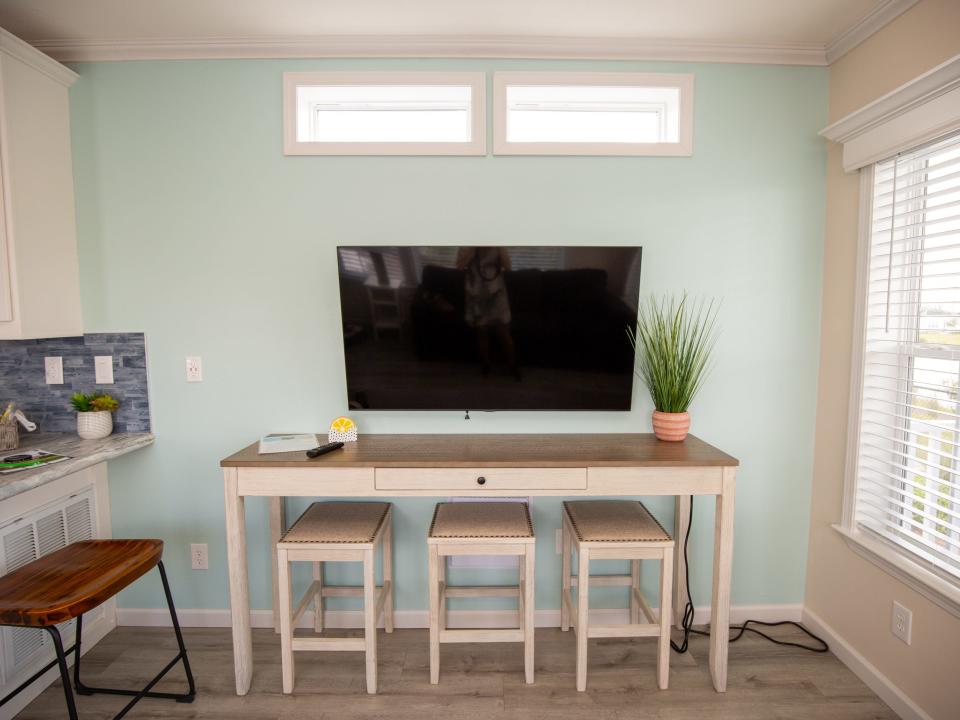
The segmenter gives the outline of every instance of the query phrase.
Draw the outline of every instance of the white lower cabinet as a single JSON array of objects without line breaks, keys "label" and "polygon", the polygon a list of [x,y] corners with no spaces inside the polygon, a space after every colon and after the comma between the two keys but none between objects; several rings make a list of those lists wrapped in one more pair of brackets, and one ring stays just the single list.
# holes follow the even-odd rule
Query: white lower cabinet
[{"label": "white lower cabinet", "polygon": [[[106,465],[102,464],[70,475],[31,491],[0,502],[0,576],[13,571],[37,559],[77,541],[110,537],[109,510],[106,481]],[[55,657],[49,633],[40,629],[0,627],[0,697],[5,696]],[[87,650],[116,625],[115,603],[111,601],[84,615],[83,647]],[[54,668],[0,710],[0,720],[12,718],[59,675]],[[66,648],[73,644],[75,620],[59,625]]]}]

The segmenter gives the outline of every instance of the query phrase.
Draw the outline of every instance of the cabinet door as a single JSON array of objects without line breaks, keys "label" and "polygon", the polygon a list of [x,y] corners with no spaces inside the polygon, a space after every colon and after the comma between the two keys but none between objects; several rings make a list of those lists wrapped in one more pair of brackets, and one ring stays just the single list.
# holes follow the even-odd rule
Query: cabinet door
[{"label": "cabinet door", "polygon": [[[0,528],[0,575],[10,572],[71,543],[95,538],[96,518],[93,490],[86,490],[69,496],[14,521]],[[0,698],[53,658],[53,647],[48,634],[40,629],[5,627],[0,629]],[[67,647],[72,644],[75,621],[71,620],[58,626]],[[99,607],[85,614],[85,626],[99,618],[104,611]]]},{"label": "cabinet door", "polygon": [[3,164],[2,149],[0,149],[0,322],[8,322],[13,319],[12,304],[11,269],[10,249],[8,244],[7,229],[7,221],[5,197],[5,186],[3,176]]}]

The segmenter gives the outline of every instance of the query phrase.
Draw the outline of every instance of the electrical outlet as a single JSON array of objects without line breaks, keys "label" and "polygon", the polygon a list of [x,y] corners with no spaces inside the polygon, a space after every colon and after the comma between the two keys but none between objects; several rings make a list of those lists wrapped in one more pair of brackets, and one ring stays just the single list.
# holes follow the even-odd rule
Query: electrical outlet
[{"label": "electrical outlet", "polygon": [[186,357],[186,378],[187,382],[202,382],[202,358],[198,356]]},{"label": "electrical outlet", "polygon": [[99,385],[102,384],[114,384],[113,361],[113,356],[95,356],[94,360],[95,376],[95,383]]},{"label": "electrical outlet", "polygon": [[562,529],[558,527],[555,531],[555,551],[557,555],[562,555],[563,548],[562,545]]},{"label": "electrical outlet", "polygon": [[201,544],[191,544],[191,561],[192,569],[197,570],[208,570],[208,546],[205,542]]},{"label": "electrical outlet", "polygon": [[44,357],[45,379],[46,384],[64,384],[63,371],[63,364],[62,357],[57,356],[53,357]]},{"label": "electrical outlet", "polygon": [[911,643],[912,613],[913,612],[894,600],[893,605],[891,624],[891,631],[894,636],[900,639],[909,646]]}]

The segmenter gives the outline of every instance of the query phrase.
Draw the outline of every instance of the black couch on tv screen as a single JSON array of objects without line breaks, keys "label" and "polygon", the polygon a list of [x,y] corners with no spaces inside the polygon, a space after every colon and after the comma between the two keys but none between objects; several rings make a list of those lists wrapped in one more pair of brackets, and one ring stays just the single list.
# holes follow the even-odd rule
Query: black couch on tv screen
[{"label": "black couch on tv screen", "polygon": [[[542,270],[526,269],[505,272],[505,279],[512,317],[511,332],[516,348],[518,362],[523,366],[539,366],[622,373],[632,371],[634,355],[625,330],[635,322],[636,313],[619,297],[609,292],[607,272],[601,269]],[[429,265],[423,268],[422,277],[410,309],[412,337],[417,359],[423,361],[440,360],[469,362],[477,360],[477,343],[475,330],[466,324],[464,316],[465,271]],[[499,345],[495,337],[490,337],[491,352],[497,357]]]}]

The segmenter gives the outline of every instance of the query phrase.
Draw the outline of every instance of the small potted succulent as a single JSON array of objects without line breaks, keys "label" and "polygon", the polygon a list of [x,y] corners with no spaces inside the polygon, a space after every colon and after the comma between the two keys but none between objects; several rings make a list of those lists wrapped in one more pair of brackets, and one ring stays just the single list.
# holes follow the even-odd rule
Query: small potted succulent
[{"label": "small potted succulent", "polygon": [[658,439],[666,441],[683,441],[690,429],[689,405],[700,389],[709,369],[711,354],[715,343],[717,308],[713,301],[691,303],[684,294],[679,300],[673,297],[662,299],[651,298],[640,306],[635,330],[628,328],[627,333],[636,355],[636,373],[649,390],[655,406],[652,419],[654,433]]},{"label": "small potted succulent", "polygon": [[77,392],[72,395],[71,404],[77,412],[77,431],[79,436],[84,439],[100,439],[106,437],[112,433],[113,427],[112,413],[118,409],[119,405],[118,401],[108,394],[102,393],[85,393]]}]

